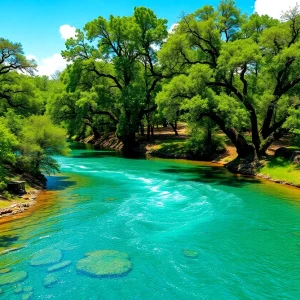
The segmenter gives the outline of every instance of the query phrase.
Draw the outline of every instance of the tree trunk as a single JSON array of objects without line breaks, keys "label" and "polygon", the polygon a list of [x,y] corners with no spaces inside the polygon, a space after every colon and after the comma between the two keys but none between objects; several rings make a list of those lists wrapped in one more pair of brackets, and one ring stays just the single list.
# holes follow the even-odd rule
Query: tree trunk
[{"label": "tree trunk", "polygon": [[220,117],[216,114],[210,113],[205,115],[211,118],[210,119],[214,121],[227,136],[234,145],[236,147],[239,158],[245,158],[250,159],[257,160],[257,152],[254,146],[253,145],[249,145],[243,135],[238,132],[235,128],[231,127],[227,127],[225,121]]},{"label": "tree trunk", "polygon": [[153,139],[154,135],[154,125],[151,125],[151,136]]},{"label": "tree trunk", "polygon": [[148,123],[147,128],[147,140],[150,141],[151,139],[151,135],[150,137],[151,131],[151,127]]},{"label": "tree trunk", "polygon": [[118,137],[123,143],[123,149],[122,149],[125,154],[132,154],[133,151],[136,146],[137,146],[136,141],[136,137],[134,131],[123,136],[118,136]]},{"label": "tree trunk", "polygon": [[172,128],[175,134],[175,136],[178,136],[177,127],[177,123],[176,120],[174,124],[172,123],[170,123],[170,125]]},{"label": "tree trunk", "polygon": [[141,137],[142,136],[146,135],[145,134],[144,129],[144,125],[141,121],[140,126]]},{"label": "tree trunk", "polygon": [[94,139],[95,140],[99,139],[100,138],[100,134],[98,130],[95,126],[92,126],[90,125],[91,128],[93,133]]}]

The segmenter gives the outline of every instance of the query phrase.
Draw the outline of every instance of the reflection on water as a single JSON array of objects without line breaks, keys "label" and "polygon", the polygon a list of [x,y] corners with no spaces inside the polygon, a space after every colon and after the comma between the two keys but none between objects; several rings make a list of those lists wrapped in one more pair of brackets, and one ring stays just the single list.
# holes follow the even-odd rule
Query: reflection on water
[{"label": "reflection on water", "polygon": [[[298,299],[300,295],[299,281],[300,277],[300,237],[294,233],[300,231],[300,191],[257,179],[230,174],[226,169],[196,162],[154,159],[126,159],[111,151],[96,151],[90,146],[75,144],[72,157],[58,158],[62,168],[61,174],[48,178],[48,190],[40,194],[37,205],[20,215],[0,220],[0,269],[11,269],[11,275],[4,277],[0,273],[0,286],[3,290],[2,299],[19,299],[31,293],[31,299],[213,299]],[[98,261],[102,271],[122,273],[121,270],[130,264],[130,271],[123,276],[92,277],[76,270],[77,262],[83,259],[85,253],[97,253],[100,258],[94,256],[86,267],[95,269]],[[29,262],[37,253],[44,262],[54,262],[32,267]],[[102,253],[126,253],[126,257],[101,257]],[[108,250],[117,252],[93,252],[98,250]],[[2,284],[9,277],[10,283]]]}]

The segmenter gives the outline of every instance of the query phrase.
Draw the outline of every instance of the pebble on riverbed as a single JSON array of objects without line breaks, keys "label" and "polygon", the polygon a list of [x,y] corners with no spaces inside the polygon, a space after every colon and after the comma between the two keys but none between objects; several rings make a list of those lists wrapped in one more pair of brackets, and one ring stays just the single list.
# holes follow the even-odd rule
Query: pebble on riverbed
[{"label": "pebble on riverbed", "polygon": [[0,274],[3,274],[8,273],[12,270],[8,268],[4,268],[6,269],[1,269],[0,272]]},{"label": "pebble on riverbed", "polygon": [[67,267],[72,264],[72,261],[64,261],[60,263],[55,265],[48,268],[48,272],[54,272],[62,269]]},{"label": "pebble on riverbed", "polygon": [[32,298],[33,294],[33,292],[29,292],[29,293],[24,294],[21,299],[24,300],[28,300]]},{"label": "pebble on riverbed", "polygon": [[188,249],[183,249],[185,250],[182,250],[183,255],[186,257],[191,258],[197,258],[199,255],[200,254],[196,251]]},{"label": "pebble on riverbed", "polygon": [[4,274],[0,275],[0,285],[4,285],[11,284],[24,281],[27,277],[27,272],[23,271],[14,271]]},{"label": "pebble on riverbed", "polygon": [[58,282],[58,277],[54,274],[50,273],[52,274],[48,274],[44,279],[44,286],[46,287],[50,287],[52,286]]},{"label": "pebble on riverbed", "polygon": [[93,277],[116,277],[124,275],[132,269],[132,265],[130,261],[127,253],[117,251],[113,250],[97,250],[99,251],[90,252],[85,254],[85,258],[82,259],[77,262],[76,268],[78,272]]},{"label": "pebble on riverbed", "polygon": [[60,261],[62,258],[62,254],[61,250],[57,249],[46,249],[37,253],[30,261],[30,265],[33,266],[39,266],[53,264],[60,262]]}]

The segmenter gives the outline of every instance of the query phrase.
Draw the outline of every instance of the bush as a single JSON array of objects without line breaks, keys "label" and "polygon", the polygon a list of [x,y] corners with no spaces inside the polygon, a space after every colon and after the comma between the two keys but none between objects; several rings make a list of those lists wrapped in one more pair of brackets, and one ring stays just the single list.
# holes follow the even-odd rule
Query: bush
[{"label": "bush", "polygon": [[0,192],[6,190],[7,186],[7,185],[4,181],[0,181]]},{"label": "bush", "polygon": [[224,144],[224,138],[213,133],[209,134],[206,133],[208,132],[200,129],[196,129],[198,130],[192,130],[192,132],[191,136],[186,143],[186,152],[190,153],[192,156],[203,159],[209,159],[213,158],[214,155],[222,153],[225,151]]}]

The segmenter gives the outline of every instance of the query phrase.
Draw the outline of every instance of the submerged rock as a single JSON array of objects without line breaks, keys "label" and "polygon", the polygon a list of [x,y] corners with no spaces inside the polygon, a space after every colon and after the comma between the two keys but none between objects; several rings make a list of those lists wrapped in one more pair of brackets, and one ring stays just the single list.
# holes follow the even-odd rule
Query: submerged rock
[{"label": "submerged rock", "polygon": [[17,285],[14,290],[14,293],[17,294],[21,294],[23,291],[23,289],[21,285]]},{"label": "submerged rock", "polygon": [[182,250],[183,255],[186,257],[191,258],[197,258],[199,255],[200,254],[196,251],[188,249],[183,249],[185,250]]},{"label": "submerged rock", "polygon": [[29,292],[29,293],[24,294],[21,299],[23,300],[27,300],[31,299],[32,295],[33,297],[33,292]]},{"label": "submerged rock", "polygon": [[24,292],[28,293],[33,291],[33,287],[31,286],[25,286],[23,289]]},{"label": "submerged rock", "polygon": [[32,266],[36,266],[47,265],[57,263],[62,259],[62,253],[60,250],[56,249],[51,249],[53,250],[43,250],[37,253],[30,261],[30,265]]},{"label": "submerged rock", "polygon": [[72,265],[72,261],[64,261],[60,263],[52,266],[48,268],[48,272],[54,272],[62,269],[70,265],[71,263]]},{"label": "submerged rock", "polygon": [[127,253],[117,251],[113,250],[97,250],[99,251],[90,252],[85,254],[85,258],[82,259],[77,262],[76,267],[77,271],[86,275],[94,277],[116,277],[124,275],[132,269],[132,265],[130,261]]},{"label": "submerged rock", "polygon": [[3,292],[3,291],[0,287],[0,296]]},{"label": "submerged rock", "polygon": [[297,237],[300,237],[300,231],[295,231],[297,232],[292,232],[292,236],[293,235]]},{"label": "submerged rock", "polygon": [[110,198],[106,198],[103,200],[108,201],[114,201],[119,199],[114,197],[108,197]]},{"label": "submerged rock", "polygon": [[12,284],[15,283],[24,281],[27,277],[27,272],[23,271],[14,271],[4,274],[0,275],[0,285]]},{"label": "submerged rock", "polygon": [[52,274],[48,274],[44,279],[44,286],[46,287],[50,287],[57,283],[58,281],[58,277],[56,275]]},{"label": "submerged rock", "polygon": [[72,251],[77,248],[77,246],[69,245],[64,245],[59,248],[63,251]]},{"label": "submerged rock", "polygon": [[1,269],[0,272],[0,274],[3,274],[8,273],[12,270],[8,268],[4,268],[6,269]]}]

